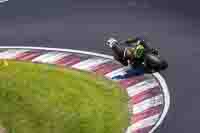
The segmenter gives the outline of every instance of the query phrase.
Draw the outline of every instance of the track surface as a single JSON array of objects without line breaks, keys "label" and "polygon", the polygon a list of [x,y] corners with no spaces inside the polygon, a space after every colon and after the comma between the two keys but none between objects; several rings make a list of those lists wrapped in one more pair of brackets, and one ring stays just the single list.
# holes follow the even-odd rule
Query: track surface
[{"label": "track surface", "polygon": [[[200,16],[198,16],[199,8],[195,8],[198,4],[193,0],[189,5],[186,1],[180,4],[180,0],[176,0],[176,3],[169,0],[167,4],[161,2],[157,3],[156,0],[148,1],[144,0],[140,1],[123,0],[123,1],[116,0],[104,1],[89,1],[87,0],[83,2],[79,1],[54,0],[34,0],[30,1],[24,0],[9,0],[9,1],[0,5],[0,45],[14,46],[15,45],[52,47],[71,48],[110,54],[112,52],[103,45],[105,39],[111,36],[123,38],[133,35],[143,34],[147,35],[155,47],[161,48],[161,52],[169,61],[170,67],[164,74],[165,77],[171,92],[171,108],[167,118],[160,128],[157,132],[167,133],[172,132],[183,133],[196,132],[200,129],[198,127],[200,120],[199,114],[200,110],[199,104],[200,98],[200,92],[198,82],[200,64],[199,60],[200,54],[200,37]],[[187,9],[183,13],[183,9]]]}]

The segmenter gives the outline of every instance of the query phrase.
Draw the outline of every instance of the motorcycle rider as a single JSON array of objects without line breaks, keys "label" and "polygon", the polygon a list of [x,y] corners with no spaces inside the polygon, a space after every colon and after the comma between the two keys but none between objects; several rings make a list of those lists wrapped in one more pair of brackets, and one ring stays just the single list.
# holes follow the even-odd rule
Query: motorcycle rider
[{"label": "motorcycle rider", "polygon": [[[112,48],[112,49],[114,52],[114,58],[119,61],[124,65],[126,66],[131,63],[134,65],[132,66],[137,66],[135,67],[142,65],[144,61],[144,56],[146,51],[147,52],[149,50],[153,50],[154,53],[157,53],[157,50],[153,49],[150,49],[144,40],[138,37],[134,38],[131,38],[127,40],[124,42],[118,42],[115,38],[111,38],[107,40],[106,45],[107,45]],[[125,48],[118,46],[121,44],[125,44],[130,46],[132,47],[125,47]]]}]

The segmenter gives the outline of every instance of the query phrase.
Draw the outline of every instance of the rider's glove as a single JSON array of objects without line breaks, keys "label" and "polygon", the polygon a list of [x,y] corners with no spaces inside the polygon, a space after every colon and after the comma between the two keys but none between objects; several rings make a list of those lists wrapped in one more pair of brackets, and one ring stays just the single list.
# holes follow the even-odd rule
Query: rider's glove
[{"label": "rider's glove", "polygon": [[118,43],[118,41],[117,40],[113,38],[109,38],[106,43],[106,45],[107,45],[112,48],[112,46]]}]

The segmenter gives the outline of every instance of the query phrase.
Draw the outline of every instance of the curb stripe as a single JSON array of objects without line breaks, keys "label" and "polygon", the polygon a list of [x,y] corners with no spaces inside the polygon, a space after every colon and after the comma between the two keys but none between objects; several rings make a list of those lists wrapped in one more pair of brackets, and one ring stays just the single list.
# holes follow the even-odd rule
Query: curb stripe
[{"label": "curb stripe", "polygon": [[47,53],[35,58],[35,59],[32,60],[32,62],[36,62],[47,63],[52,63],[59,59],[60,57],[58,56],[61,56],[62,59],[62,56],[65,56],[65,54],[56,52],[50,52],[48,53]]},{"label": "curb stripe", "polygon": [[57,65],[66,66],[71,66],[80,62],[81,60],[82,59],[78,56],[71,54],[72,55],[67,55],[69,56],[64,57],[61,59],[55,62]]},{"label": "curb stripe", "polygon": [[153,107],[163,104],[163,97],[160,93],[160,95],[158,95],[149,99],[143,101],[134,105],[133,110],[133,114],[137,114],[142,112],[152,107]]},{"label": "curb stripe", "polygon": [[50,52],[43,54],[33,59],[32,62],[39,62],[44,63],[44,59],[45,60],[52,56],[53,52]]},{"label": "curb stripe", "polygon": [[16,56],[28,51],[29,50],[17,50],[11,49],[13,50],[8,50],[0,53],[1,60],[2,59],[14,59]]},{"label": "curb stripe", "polygon": [[162,106],[161,108],[161,105],[157,105],[159,106],[152,107],[140,113],[136,114],[135,113],[133,117],[132,115],[131,123],[133,124],[141,120],[148,118],[150,116],[157,115],[155,114],[160,114]]},{"label": "curb stripe", "polygon": [[[132,129],[133,133],[138,130],[140,129],[144,130],[143,129],[154,125],[159,118],[160,115],[157,114],[157,115],[152,116],[142,120],[138,122],[131,125],[130,128]],[[143,131],[141,132],[143,133]]]},{"label": "curb stripe", "polygon": [[29,53],[27,52],[23,52],[25,53],[21,53],[14,57],[14,59],[18,60],[19,59],[24,57]]},{"label": "curb stripe", "polygon": [[67,54],[61,53],[54,53],[56,54],[52,54],[52,56],[42,61],[45,63],[48,63],[53,64],[57,61],[61,59],[66,56],[67,56]]},{"label": "curb stripe", "polygon": [[26,61],[30,61],[37,57],[41,55],[41,53],[39,52],[28,52],[23,56],[15,58],[18,60]]},{"label": "curb stripe", "polygon": [[144,80],[144,76],[137,76],[133,77],[125,79],[119,81],[120,85],[124,88],[129,88],[127,87],[133,86],[138,83]]},{"label": "curb stripe", "polygon": [[120,68],[121,66],[110,62],[108,63],[106,63],[99,65],[92,69],[92,71],[98,74],[105,75],[108,73],[109,73],[115,70]]},{"label": "curb stripe", "polygon": [[73,65],[72,68],[74,68],[84,70],[90,70],[94,68],[99,65],[104,63],[110,61],[109,59],[95,58],[90,58],[90,59],[82,61],[78,63]]},{"label": "curb stripe", "polygon": [[139,129],[131,133],[145,133],[150,132],[150,131],[153,127],[154,126],[150,126],[148,127],[144,127],[146,128]]},{"label": "curb stripe", "polygon": [[155,87],[159,86],[159,85],[156,81],[155,79],[148,79],[148,80],[140,82],[135,85],[131,86],[127,88],[128,95],[131,97],[136,95],[140,93]]},{"label": "curb stripe", "polygon": [[136,104],[140,102],[153,97],[157,95],[161,94],[161,91],[159,87],[158,86],[154,88],[150,88],[149,90],[146,90],[140,93],[135,95],[132,97],[131,98],[131,102],[134,104]]}]

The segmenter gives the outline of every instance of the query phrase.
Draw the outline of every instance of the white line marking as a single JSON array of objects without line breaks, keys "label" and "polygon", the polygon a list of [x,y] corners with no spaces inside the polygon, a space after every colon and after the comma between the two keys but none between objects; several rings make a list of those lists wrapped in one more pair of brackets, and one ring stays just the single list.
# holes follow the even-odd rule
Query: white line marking
[{"label": "white line marking", "polygon": [[104,63],[110,61],[110,59],[95,58],[90,58],[90,59],[83,61],[80,62],[72,66],[72,68],[75,68],[83,70],[91,70],[92,68]]},{"label": "white line marking", "polygon": [[137,114],[142,112],[152,107],[153,107],[163,104],[163,97],[160,93],[160,95],[147,99],[139,103],[134,105],[133,108],[133,114]]},{"label": "white line marking", "polygon": [[136,84],[127,88],[128,95],[131,97],[136,95],[142,92],[153,88],[157,86],[159,86],[159,85],[155,79],[149,79],[144,81],[143,81]]},{"label": "white line marking", "polygon": [[[149,133],[153,133],[160,125],[163,121],[166,116],[170,106],[170,99],[169,90],[167,85],[164,79],[160,74],[161,73],[154,73],[153,75],[159,82],[162,87],[162,88],[164,95],[164,101],[165,103],[164,107],[163,112],[159,120]],[[37,47],[18,46],[0,46],[0,48],[9,49],[9,48],[12,49],[12,48],[25,49],[23,48],[28,49],[44,50],[59,51],[66,52],[77,53],[89,55],[96,56],[104,58],[113,59],[113,57],[108,55],[91,52],[78,50],[69,49],[53,48]],[[129,127],[127,131],[131,131],[129,129]]]},{"label": "white line marking", "polygon": [[35,47],[21,46],[0,46],[0,48],[9,49],[9,48],[12,49],[29,49],[42,50],[55,51],[66,52],[77,53],[89,55],[96,56],[104,58],[113,59],[113,57],[108,55],[102,54],[91,52],[78,50],[68,49],[54,48],[39,47]]},{"label": "white line marking", "polygon": [[0,4],[8,1],[9,0],[0,0]]},{"label": "white line marking", "polygon": [[168,112],[170,105],[170,96],[168,87],[164,79],[161,75],[160,73],[153,73],[153,75],[159,82],[162,88],[164,97],[164,108],[159,120],[158,121],[154,127],[153,127],[149,133],[152,133],[161,125],[165,118]]}]

